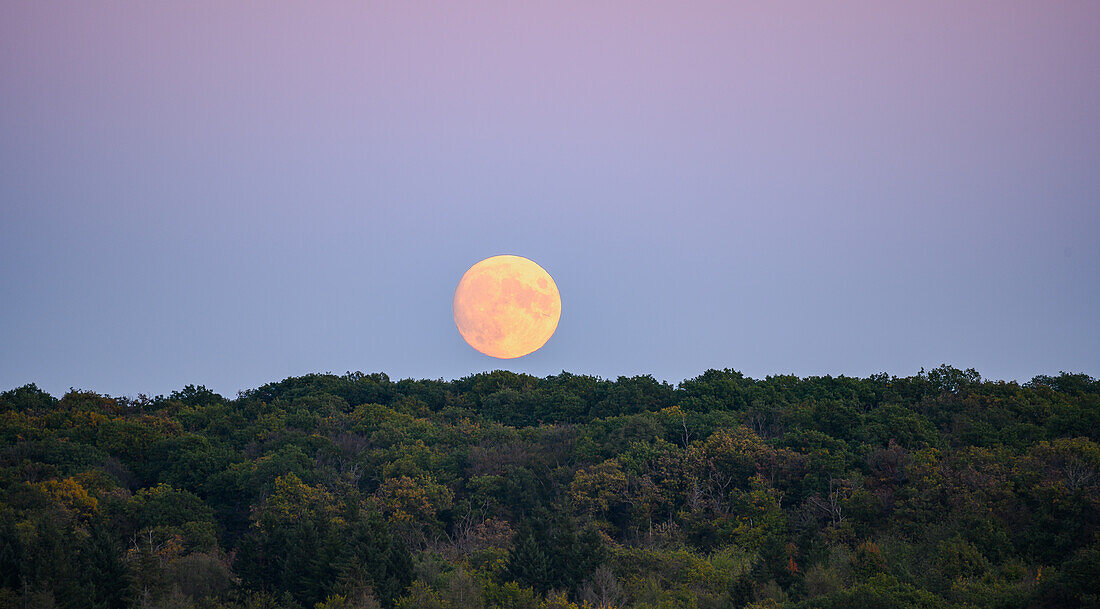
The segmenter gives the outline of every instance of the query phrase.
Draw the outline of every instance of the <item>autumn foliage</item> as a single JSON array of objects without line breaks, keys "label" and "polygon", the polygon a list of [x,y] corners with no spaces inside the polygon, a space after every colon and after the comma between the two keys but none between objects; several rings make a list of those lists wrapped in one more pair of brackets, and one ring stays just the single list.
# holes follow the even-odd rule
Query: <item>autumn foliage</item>
[{"label": "autumn foliage", "polygon": [[609,380],[563,373],[546,379],[500,371],[453,380],[392,380],[383,374],[307,375],[265,385],[229,399],[193,385],[167,396],[127,398],[74,390],[58,399],[29,385],[0,393],[0,607],[273,609],[404,608],[829,608],[838,607],[1047,608],[1096,607],[1100,596],[1100,383],[1085,375],[1038,376],[1026,384],[982,380],[976,372],[944,367],[909,377],[770,377],[758,381],[729,370],[710,370],[675,387],[646,376]]}]

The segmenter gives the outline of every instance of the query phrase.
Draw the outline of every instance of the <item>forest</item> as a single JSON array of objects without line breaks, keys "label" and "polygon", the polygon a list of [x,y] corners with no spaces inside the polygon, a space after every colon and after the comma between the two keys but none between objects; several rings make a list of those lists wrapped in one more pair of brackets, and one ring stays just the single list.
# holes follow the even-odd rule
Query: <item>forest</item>
[{"label": "forest", "polygon": [[75,389],[58,398],[30,384],[0,393],[0,608],[408,609],[1033,608],[1100,607],[1100,382],[1084,374],[1037,376],[1027,383],[984,380],[976,371],[944,366],[910,376],[749,378],[734,370],[711,370],[675,386],[644,375],[612,380],[568,373],[542,378],[498,370],[454,380],[392,380],[383,373],[311,374],[271,383],[228,398],[193,384],[165,396],[114,397]]}]

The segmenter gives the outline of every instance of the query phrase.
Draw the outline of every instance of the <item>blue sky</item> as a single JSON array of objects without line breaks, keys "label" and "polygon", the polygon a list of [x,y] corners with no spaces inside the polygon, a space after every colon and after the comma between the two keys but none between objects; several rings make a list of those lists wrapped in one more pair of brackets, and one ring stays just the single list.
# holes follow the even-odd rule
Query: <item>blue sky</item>
[{"label": "blue sky", "polygon": [[[774,3],[757,9],[721,4],[478,3],[461,9],[412,4],[267,7],[205,3],[129,7],[12,2],[0,10],[0,390],[32,382],[58,395],[73,386],[117,395],[162,394],[194,382],[226,394],[305,372],[383,371],[395,378],[455,378],[497,367],[536,374],[651,375],[675,383],[711,368],[735,368],[749,375],[908,374],[945,363],[1007,380],[1072,370],[1100,377],[1100,111],[1100,7],[1094,3],[932,2],[906,7],[873,3]],[[555,277],[564,301],[559,331],[540,351],[518,360],[493,360],[464,344],[449,309],[455,285],[469,265],[501,252],[531,257]]]}]

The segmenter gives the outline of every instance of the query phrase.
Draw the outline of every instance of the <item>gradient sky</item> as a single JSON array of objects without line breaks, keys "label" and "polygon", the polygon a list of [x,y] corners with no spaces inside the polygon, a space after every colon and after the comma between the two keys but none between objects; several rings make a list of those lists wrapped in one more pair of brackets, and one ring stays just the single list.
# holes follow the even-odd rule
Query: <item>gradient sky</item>
[{"label": "gradient sky", "polygon": [[[676,383],[711,368],[735,368],[751,376],[909,374],[944,363],[975,368],[987,378],[1023,380],[1061,370],[1100,374],[1100,2],[857,2],[322,2],[1,2],[0,7],[0,391],[30,382],[58,395],[72,387],[119,395],[166,393],[193,382],[227,394],[306,372],[384,371],[394,378],[455,378],[497,367],[544,376],[566,371],[604,376],[647,374]],[[519,360],[493,360],[465,345],[454,326],[450,302],[461,273],[478,260],[505,252],[532,258],[555,276],[564,309],[557,333],[542,350]]]}]

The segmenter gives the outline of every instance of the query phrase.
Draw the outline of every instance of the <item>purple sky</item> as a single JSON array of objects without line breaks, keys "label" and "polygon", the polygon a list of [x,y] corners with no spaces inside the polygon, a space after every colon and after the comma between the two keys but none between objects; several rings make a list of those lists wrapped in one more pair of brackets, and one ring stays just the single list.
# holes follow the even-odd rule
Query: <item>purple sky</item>
[{"label": "purple sky", "polygon": [[[496,367],[545,375],[566,371],[609,377],[646,373],[675,383],[711,368],[736,368],[749,375],[910,374],[945,362],[989,377],[1022,380],[1059,370],[1100,373],[1100,2],[822,2],[180,3],[3,2],[0,8],[0,391],[33,381],[57,395],[72,387],[126,395],[166,393],[192,382],[226,394],[305,372],[383,371],[395,378],[455,378]],[[564,309],[557,333],[542,350],[519,360],[493,360],[465,345],[452,323],[450,297],[463,271],[482,258],[505,252],[532,258],[555,276]]]}]

